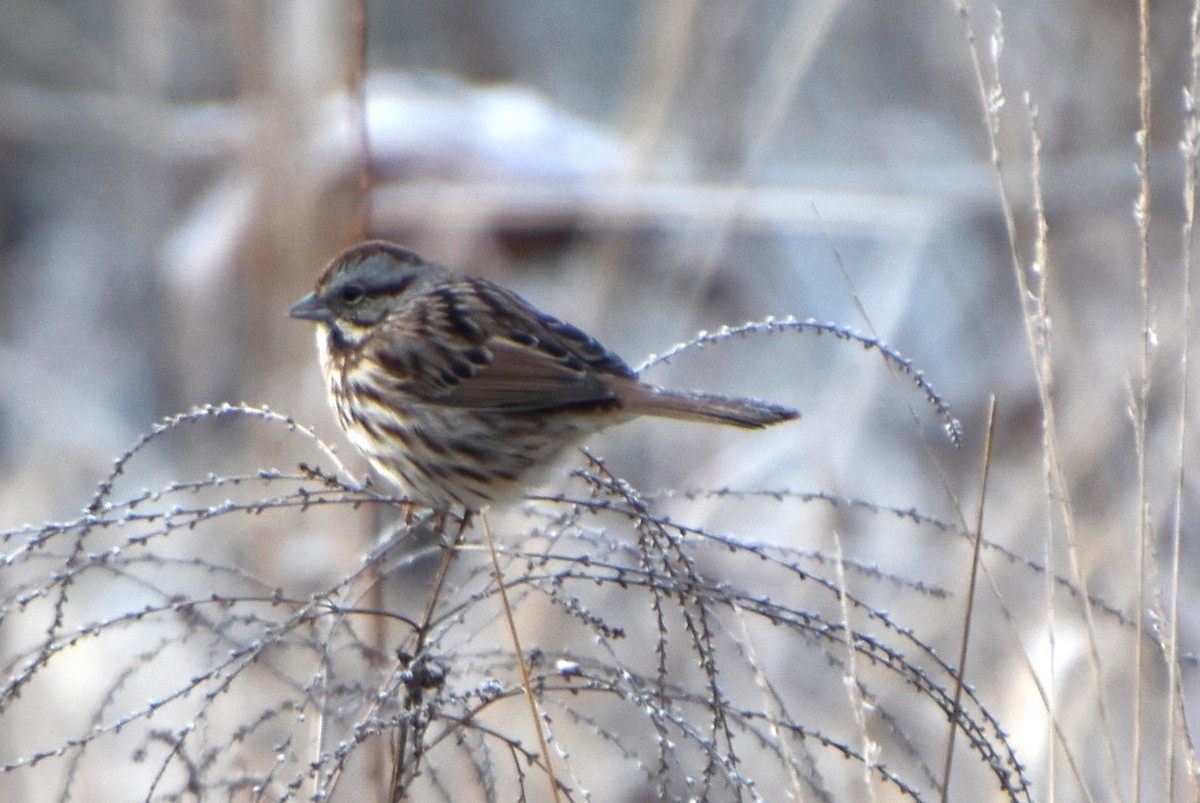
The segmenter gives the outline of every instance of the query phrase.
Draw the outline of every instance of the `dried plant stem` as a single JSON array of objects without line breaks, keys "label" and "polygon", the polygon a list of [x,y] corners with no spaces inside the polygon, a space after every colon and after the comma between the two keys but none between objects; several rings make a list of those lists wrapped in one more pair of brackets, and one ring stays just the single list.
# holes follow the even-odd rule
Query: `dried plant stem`
[{"label": "dried plant stem", "polygon": [[1188,782],[1188,799],[1200,799],[1195,753],[1186,710],[1182,705],[1183,696],[1180,688],[1179,653],[1180,591],[1182,553],[1183,501],[1187,485],[1186,474],[1190,392],[1190,351],[1192,340],[1193,308],[1191,296],[1196,193],[1200,166],[1200,116],[1197,111],[1197,97],[1200,92],[1200,0],[1194,0],[1190,17],[1191,43],[1189,83],[1184,92],[1185,103],[1184,136],[1181,144],[1184,160],[1184,190],[1182,319],[1184,336],[1180,365],[1179,429],[1175,459],[1177,468],[1170,539],[1171,547],[1170,592],[1166,616],[1168,624],[1164,648],[1167,673],[1167,747],[1164,764],[1167,786],[1166,800],[1176,800],[1175,776],[1176,746],[1175,734],[1178,729],[1187,748],[1184,757]]},{"label": "dried plant stem", "polygon": [[[367,771],[375,783],[377,799],[381,801],[386,800],[384,790],[395,787],[386,785],[389,777],[395,771],[388,772],[388,739],[377,739],[368,756],[369,765]],[[367,573],[369,577],[367,598],[371,607],[377,610],[385,610],[384,587],[380,571],[380,562],[374,560],[369,563]],[[378,656],[383,656],[387,654],[388,625],[384,617],[372,617],[370,624],[370,639]],[[379,532],[381,507],[372,507],[370,517],[372,524],[372,532]],[[323,738],[318,744],[325,743]]]},{"label": "dried plant stem", "polygon": [[[457,547],[470,523],[471,516],[468,512],[463,517],[453,536],[446,543],[420,623],[415,632],[415,643],[412,651],[413,661],[419,661],[431,631],[433,619],[450,566],[457,551]],[[393,803],[405,799],[406,793],[403,787],[403,773],[409,741],[409,733],[413,733],[412,747],[415,751],[420,749],[423,735],[414,731],[414,725],[407,724],[399,729],[390,786]],[[415,685],[407,702],[409,710],[418,711],[423,702],[423,693],[420,686]],[[441,522],[443,529],[449,522],[444,517]]]},{"label": "dried plant stem", "polygon": [[419,653],[423,648],[428,637],[435,610],[441,596],[441,591],[443,586],[458,545],[470,522],[471,517],[468,513],[463,518],[454,536],[445,544],[442,558],[435,576],[433,585],[417,634],[417,639],[414,654]]},{"label": "dried plant stem", "polygon": [[877,801],[873,772],[879,752],[879,747],[871,738],[867,724],[864,708],[865,704],[859,682],[858,657],[854,642],[854,631],[850,619],[850,606],[848,597],[841,538],[835,530],[833,536],[836,560],[838,601],[841,611],[843,636],[846,649],[845,668],[843,680],[851,711],[851,717],[858,729],[862,742],[861,750],[863,758],[862,771],[863,784],[869,801]]},{"label": "dried plant stem", "polygon": [[1137,567],[1137,588],[1138,610],[1134,656],[1134,679],[1132,765],[1132,794],[1135,801],[1141,801],[1143,753],[1142,732],[1144,665],[1144,622],[1148,599],[1147,576],[1148,571],[1147,556],[1152,548],[1151,541],[1146,451],[1147,411],[1149,405],[1151,344],[1154,337],[1150,301],[1150,250],[1151,194],[1149,164],[1151,125],[1151,75],[1149,61],[1149,37],[1150,15],[1148,0],[1138,0],[1139,99],[1140,125],[1137,135],[1138,155],[1139,193],[1135,202],[1135,211],[1140,243],[1140,281],[1142,314],[1140,379],[1135,406],[1135,436],[1138,480],[1137,503],[1138,508]]},{"label": "dried plant stem", "polygon": [[953,706],[950,719],[950,726],[944,764],[941,799],[944,803],[948,802],[955,739],[957,734],[963,688],[965,682],[969,640],[974,609],[975,593],[981,560],[981,552],[984,510],[991,460],[996,418],[996,399],[993,394],[990,401],[976,519],[973,537],[974,542],[964,616],[962,638],[958,664],[958,671],[955,675]]},{"label": "dried plant stem", "polygon": [[[959,0],[958,5],[963,23],[983,109],[997,190],[1000,199],[1012,264],[1022,304],[1022,316],[1039,396],[1043,420],[1042,425],[1045,496],[1048,501],[1046,539],[1053,538],[1055,515],[1061,521],[1073,576],[1080,591],[1079,600],[1087,634],[1088,658],[1096,690],[1103,690],[1105,686],[1088,583],[1080,556],[1073,507],[1064,467],[1054,403],[1054,371],[1050,339],[1051,322],[1047,300],[1047,278],[1046,231],[1041,188],[1040,143],[1036,122],[1036,109],[1030,101],[1031,117],[1033,201],[1037,219],[1034,260],[1027,268],[1018,248],[1014,206],[1005,184],[1000,150],[1001,130],[1000,111],[1007,101],[999,78],[999,58],[1003,48],[1003,33],[999,21],[990,42],[992,80],[988,79],[966,0]],[[1109,787],[1118,791],[1121,785],[1112,722],[1103,693],[1096,693],[1096,699],[1108,761]],[[1034,676],[1045,702],[1053,731],[1084,796],[1091,797],[1058,722],[1052,694],[1048,695]],[[1052,626],[1048,635],[1053,641],[1054,635]]]},{"label": "dried plant stem", "polygon": [[515,662],[519,670],[526,699],[545,769],[553,800],[557,803],[561,800],[557,781],[555,777],[550,754],[542,726],[542,721],[533,692],[528,668],[513,615],[488,518],[482,516],[482,521],[490,557],[493,565],[495,581],[504,610],[505,618],[514,650]]},{"label": "dried plant stem", "polygon": [[769,731],[783,757],[791,787],[791,799],[798,801],[804,800],[804,783],[800,775],[799,760],[791,744],[790,735],[786,733],[781,723],[795,722],[795,718],[789,713],[770,679],[756,648],[747,621],[747,613],[744,607],[734,603],[731,608],[736,617],[741,635],[741,641],[763,701],[763,710],[770,712],[767,722]]}]

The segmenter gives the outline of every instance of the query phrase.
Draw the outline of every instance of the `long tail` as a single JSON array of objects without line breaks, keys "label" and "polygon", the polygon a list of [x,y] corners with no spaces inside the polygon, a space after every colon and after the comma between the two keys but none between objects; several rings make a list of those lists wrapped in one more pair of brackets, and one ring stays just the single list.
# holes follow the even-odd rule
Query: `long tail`
[{"label": "long tail", "polygon": [[637,414],[758,429],[798,418],[800,413],[796,410],[772,403],[749,399],[694,392],[683,392],[668,390],[644,383],[621,388],[619,395],[625,410]]}]

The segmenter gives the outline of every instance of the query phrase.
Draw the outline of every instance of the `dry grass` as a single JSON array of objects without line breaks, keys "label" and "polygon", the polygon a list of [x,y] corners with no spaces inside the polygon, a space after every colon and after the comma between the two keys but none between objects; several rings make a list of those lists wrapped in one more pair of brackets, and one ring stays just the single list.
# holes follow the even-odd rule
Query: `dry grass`
[{"label": "dry grass", "polygon": [[[0,18],[0,366],[0,537],[0,798],[19,800],[554,800],[1194,800],[1200,795],[1192,727],[1197,699],[1195,589],[1191,272],[1200,121],[1200,16],[1195,8],[1077,4],[921,7],[826,2],[781,4],[367,4],[360,17],[335,4],[15,3]],[[309,335],[283,316],[336,246],[363,232],[398,238],[439,261],[500,279],[613,346],[660,383],[759,396],[803,409],[801,422],[757,435],[639,422],[599,436],[521,504],[464,531],[451,560],[422,512],[410,520],[392,491],[369,483],[326,412]],[[998,400],[985,494],[981,473],[988,398]]]}]

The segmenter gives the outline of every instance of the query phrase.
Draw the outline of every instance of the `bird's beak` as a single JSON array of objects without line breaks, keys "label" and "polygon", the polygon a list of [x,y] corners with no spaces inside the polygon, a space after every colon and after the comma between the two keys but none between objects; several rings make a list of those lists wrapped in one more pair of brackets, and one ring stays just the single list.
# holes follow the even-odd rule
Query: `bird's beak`
[{"label": "bird's beak", "polygon": [[333,315],[324,301],[315,293],[310,293],[295,304],[289,311],[289,315],[295,318],[328,323],[332,321]]}]

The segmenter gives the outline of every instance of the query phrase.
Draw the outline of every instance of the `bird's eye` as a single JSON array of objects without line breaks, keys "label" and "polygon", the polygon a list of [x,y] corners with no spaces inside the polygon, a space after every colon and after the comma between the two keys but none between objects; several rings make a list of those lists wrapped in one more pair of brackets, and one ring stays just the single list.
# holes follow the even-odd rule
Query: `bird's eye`
[{"label": "bird's eye", "polygon": [[342,303],[351,306],[358,304],[364,299],[366,295],[365,291],[360,285],[354,284],[349,284],[341,288],[338,293],[339,298]]}]

